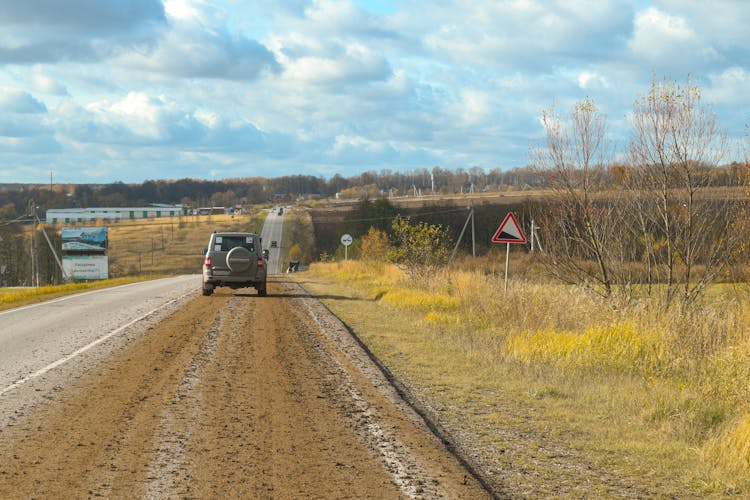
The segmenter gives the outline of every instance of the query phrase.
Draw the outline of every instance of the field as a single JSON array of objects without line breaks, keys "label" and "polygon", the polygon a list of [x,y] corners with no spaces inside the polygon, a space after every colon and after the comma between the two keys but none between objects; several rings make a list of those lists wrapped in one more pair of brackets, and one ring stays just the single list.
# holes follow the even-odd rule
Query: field
[{"label": "field", "polygon": [[108,224],[109,240],[110,275],[114,277],[141,275],[168,274],[188,274],[200,272],[204,250],[211,232],[216,231],[260,231],[263,222],[262,211],[247,215],[234,215],[190,216],[181,218],[132,221]]},{"label": "field", "polygon": [[[417,286],[395,267],[381,263],[351,261],[313,265],[310,272],[295,276],[302,284],[324,298],[325,303],[360,335],[369,348],[400,378],[408,382],[441,424],[462,436],[477,462],[501,483],[528,496],[746,496],[750,491],[750,332],[750,301],[747,286],[719,285],[710,290],[708,300],[691,314],[655,310],[646,302],[613,304],[573,286],[513,279],[505,296],[500,276],[485,272],[496,264],[482,260],[463,262]],[[516,267],[534,268],[535,263],[527,256]]]}]

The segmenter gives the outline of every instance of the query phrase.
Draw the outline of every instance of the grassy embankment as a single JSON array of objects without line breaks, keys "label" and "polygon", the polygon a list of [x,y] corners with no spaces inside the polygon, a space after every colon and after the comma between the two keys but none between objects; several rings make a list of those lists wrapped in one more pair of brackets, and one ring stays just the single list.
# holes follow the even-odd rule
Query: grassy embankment
[{"label": "grassy embankment", "polygon": [[[511,281],[507,296],[503,294],[502,275],[487,270],[499,267],[493,260],[467,261],[416,286],[392,265],[354,261],[313,265],[310,271],[295,276],[306,288],[330,299],[324,300],[398,376],[414,386],[445,426],[465,436],[475,457],[499,484],[524,495],[618,495],[623,493],[673,496],[750,494],[750,301],[747,286],[716,285],[710,292],[707,302],[688,314],[655,310],[646,302],[613,304],[575,287],[532,281]],[[513,256],[515,269],[532,268],[529,257]]]}]

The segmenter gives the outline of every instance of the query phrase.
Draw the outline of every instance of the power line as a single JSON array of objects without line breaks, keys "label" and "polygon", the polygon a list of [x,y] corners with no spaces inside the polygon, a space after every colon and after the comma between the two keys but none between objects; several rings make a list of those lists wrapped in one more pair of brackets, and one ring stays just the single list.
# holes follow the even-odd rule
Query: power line
[{"label": "power line", "polygon": [[0,225],[7,226],[12,224],[27,223],[33,223],[34,221],[33,215],[25,214],[24,215],[17,217],[14,219],[5,222]]},{"label": "power line", "polygon": [[[393,216],[372,218],[354,219],[324,220],[319,219],[314,221],[314,224],[324,224],[362,222],[366,222],[388,220],[392,220],[403,215],[399,214]],[[438,215],[443,214],[465,212],[467,208],[458,208],[458,209],[430,212],[421,212],[412,216],[405,216],[412,218],[417,218],[428,215]]]}]

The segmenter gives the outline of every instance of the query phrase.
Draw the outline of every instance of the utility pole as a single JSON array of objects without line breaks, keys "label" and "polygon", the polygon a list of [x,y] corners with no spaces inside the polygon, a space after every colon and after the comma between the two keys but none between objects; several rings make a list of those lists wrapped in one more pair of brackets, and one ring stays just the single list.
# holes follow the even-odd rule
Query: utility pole
[{"label": "utility pole", "polygon": [[530,252],[534,252],[536,246],[539,250],[543,252],[542,248],[537,235],[535,231],[541,227],[536,225],[534,219],[532,219],[531,222],[530,248]]},{"label": "utility pole", "polygon": [[38,279],[34,279],[37,277],[36,271],[36,267],[35,242],[35,235],[36,231],[34,225],[36,224],[32,221],[32,230],[30,246],[31,256],[31,287],[38,287]]},{"label": "utility pole", "polygon": [[471,221],[472,243],[472,256],[476,258],[475,239],[475,223],[474,208],[472,204],[471,209]]},{"label": "utility pole", "polygon": [[530,243],[530,252],[534,253],[534,243],[535,235],[534,220],[532,217],[531,222]]},{"label": "utility pole", "polygon": [[53,245],[45,231],[41,221],[36,211],[36,207],[32,199],[29,206],[33,222],[32,245],[32,265],[36,278],[36,286],[39,286],[38,251],[35,253],[36,228],[39,227],[61,272],[64,283],[68,281],[67,275],[59,257]]},{"label": "utility pole", "polygon": [[469,210],[469,214],[459,236],[456,244],[452,252],[448,262],[450,263],[453,259],[461,242],[466,229],[471,220],[472,226],[472,253],[473,257],[476,257],[475,248],[474,220],[474,207],[470,205]]},{"label": "utility pole", "polygon": [[29,200],[28,211],[32,218],[32,229],[30,245],[31,259],[31,287],[38,287],[38,264],[35,245],[36,233],[36,228],[35,205],[33,200]]}]

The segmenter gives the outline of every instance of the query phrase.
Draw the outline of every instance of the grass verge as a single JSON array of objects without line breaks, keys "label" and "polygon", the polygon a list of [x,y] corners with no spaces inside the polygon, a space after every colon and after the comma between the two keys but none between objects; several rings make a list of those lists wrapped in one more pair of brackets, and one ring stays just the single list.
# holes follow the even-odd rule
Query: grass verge
[{"label": "grass verge", "polygon": [[145,277],[132,277],[120,278],[97,281],[64,284],[62,285],[51,285],[34,288],[0,288],[0,310],[4,310],[49,300],[63,296],[90,290],[105,288],[152,279],[157,279],[165,276],[156,275]]},{"label": "grass verge", "polygon": [[514,282],[506,297],[492,275],[456,271],[415,286],[391,266],[350,261],[345,263],[317,264],[294,277],[342,318],[381,360],[423,400],[443,426],[462,440],[469,456],[481,466],[497,489],[515,496],[657,496],[677,497],[743,495],[750,492],[750,433],[747,385],[749,308],[747,302],[713,304],[700,310],[697,316],[659,314],[642,304],[635,306],[612,305],[572,287]]}]

